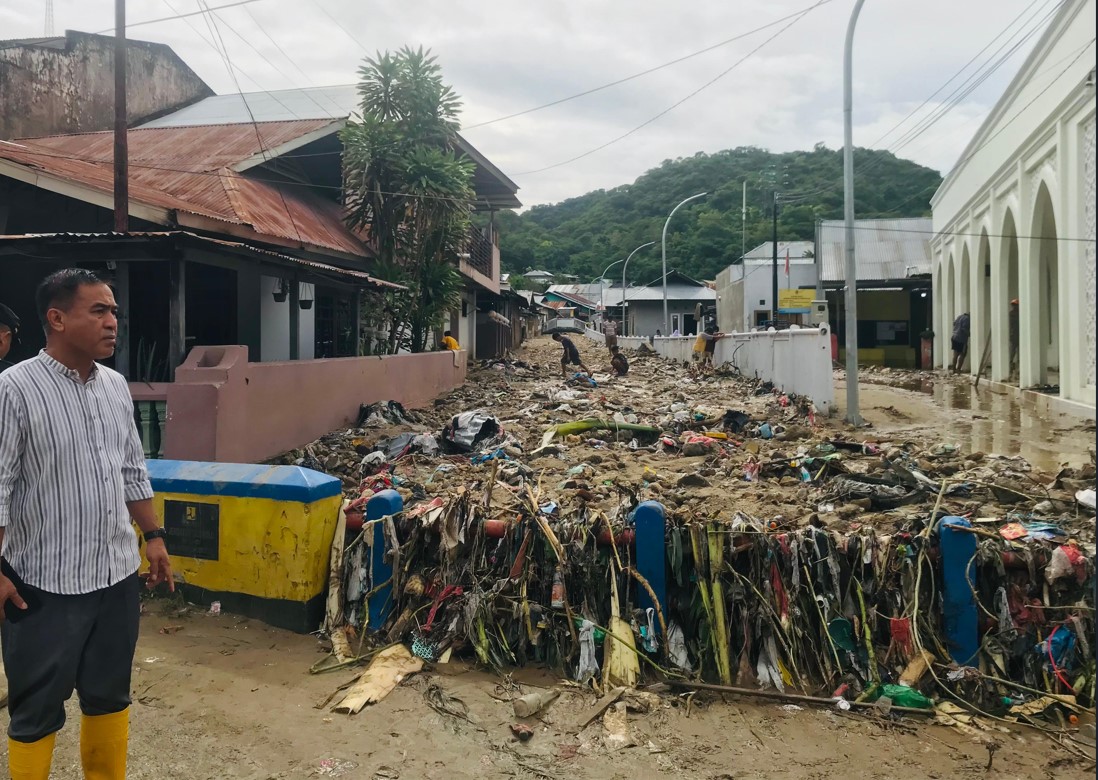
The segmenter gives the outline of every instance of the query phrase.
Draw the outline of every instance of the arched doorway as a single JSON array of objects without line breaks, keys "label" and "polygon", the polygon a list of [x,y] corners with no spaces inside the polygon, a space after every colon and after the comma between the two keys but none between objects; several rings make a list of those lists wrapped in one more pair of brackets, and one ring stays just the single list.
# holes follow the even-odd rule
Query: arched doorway
[{"label": "arched doorway", "polygon": [[[958,274],[955,281],[956,297],[954,318],[968,312],[971,325],[970,272],[970,260],[968,247],[966,243],[962,248],[960,262],[957,270]],[[973,357],[971,353],[973,341],[970,327],[970,339],[968,345],[968,351],[965,356],[962,366],[963,370],[969,370],[972,366]],[[975,356],[975,360],[979,361],[979,356]]]},{"label": "arched doorway", "polygon": [[[991,315],[991,253],[990,242],[986,229],[982,231],[977,246],[976,259],[976,278],[975,307],[980,315],[973,319],[980,323],[980,333],[973,333],[973,340],[978,354],[974,355],[974,360],[981,360],[986,351],[990,357]],[[975,368],[979,371],[978,363]]]},{"label": "arched doorway", "polygon": [[1019,317],[1017,308],[1012,312],[1012,301],[1020,299],[1019,280],[1019,246],[1015,220],[1012,212],[1008,209],[1005,215],[1001,232],[1000,256],[995,272],[1004,274],[1001,298],[992,304],[997,308],[1006,312],[1008,346],[1005,352],[1009,368],[996,374],[1013,383],[1017,375],[1018,367]]},{"label": "arched doorway", "polygon": [[1037,383],[1041,385],[1058,385],[1060,361],[1059,350],[1059,282],[1057,225],[1051,197],[1047,186],[1042,182],[1035,203],[1033,222],[1030,236],[1032,257],[1036,268],[1037,324],[1030,334],[1036,339],[1037,367]]}]

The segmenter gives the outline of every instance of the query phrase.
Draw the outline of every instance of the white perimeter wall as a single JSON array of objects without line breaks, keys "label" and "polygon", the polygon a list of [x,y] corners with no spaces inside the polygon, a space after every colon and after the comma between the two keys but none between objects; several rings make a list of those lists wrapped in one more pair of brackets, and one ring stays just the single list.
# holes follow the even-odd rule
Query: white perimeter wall
[{"label": "white perimeter wall", "polygon": [[[811,398],[820,414],[830,414],[834,403],[830,329],[826,326],[819,328],[792,328],[780,331],[734,333],[718,342],[714,357],[715,365],[730,363],[744,375],[769,381],[782,390]],[[661,357],[678,362],[692,361],[694,337],[662,337],[651,340],[638,337],[618,337],[619,347],[635,350],[642,343],[650,344]],[[594,343],[604,344],[604,335],[590,329],[585,333]]]}]

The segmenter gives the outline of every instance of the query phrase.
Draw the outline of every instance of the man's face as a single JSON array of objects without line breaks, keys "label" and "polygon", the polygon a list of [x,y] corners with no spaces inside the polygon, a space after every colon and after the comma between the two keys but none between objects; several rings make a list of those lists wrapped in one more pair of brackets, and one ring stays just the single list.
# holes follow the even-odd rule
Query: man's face
[{"label": "man's face", "polygon": [[0,360],[6,357],[10,350],[13,336],[12,331],[6,326],[0,325]]},{"label": "man's face", "polygon": [[105,284],[81,285],[67,310],[50,309],[47,313],[51,337],[78,353],[94,360],[101,360],[109,357],[114,353],[118,330],[118,308],[110,287]]}]

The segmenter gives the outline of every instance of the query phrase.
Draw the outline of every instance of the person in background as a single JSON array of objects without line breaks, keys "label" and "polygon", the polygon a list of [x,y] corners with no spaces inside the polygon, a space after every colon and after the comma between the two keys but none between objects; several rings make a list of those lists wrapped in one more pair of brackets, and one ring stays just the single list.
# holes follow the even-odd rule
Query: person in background
[{"label": "person in background", "polygon": [[951,341],[951,345],[953,353],[953,361],[951,367],[953,371],[960,372],[967,353],[968,344],[970,333],[970,317],[967,312],[961,314],[954,320]]},{"label": "person in background", "polygon": [[20,318],[6,305],[0,304],[0,372],[15,365],[6,360],[14,341],[17,339],[20,325]]},{"label": "person in background", "polygon": [[702,359],[702,364],[706,366],[713,366],[713,356],[717,349],[717,343],[720,339],[725,337],[725,334],[717,331],[717,325],[710,323],[703,332],[698,334],[705,340],[704,355]]},{"label": "person in background", "polygon": [[569,364],[576,366],[581,370],[589,374],[591,373],[581,361],[578,349],[570,338],[559,333],[553,333],[552,338],[556,341],[561,344],[563,351],[561,359],[562,371],[563,376],[567,376]]},{"label": "person in background", "polygon": [[604,323],[604,330],[605,344],[609,352],[613,354],[617,347],[617,327],[615,322],[611,318]]},{"label": "person in background", "polygon": [[618,377],[625,376],[628,372],[629,368],[629,364],[627,359],[616,344],[612,349],[611,366]]},{"label": "person in background", "polygon": [[1018,355],[1019,345],[1019,299],[1015,298],[1011,302],[1008,317],[1009,345],[1010,345],[1009,369],[1009,376],[1013,378]]},{"label": "person in background", "polygon": [[46,277],[36,291],[36,307],[46,335],[46,349],[0,374],[0,640],[8,685],[8,759],[10,776],[16,780],[48,780],[56,735],[66,722],[65,703],[76,689],[81,711],[80,757],[85,779],[125,780],[128,747],[131,670],[140,623],[140,554],[133,523],[143,532],[149,569],[148,588],[165,582],[175,590],[164,534],[153,509],[153,497],[127,381],[121,374],[96,362],[114,354],[118,331],[118,310],[111,288],[88,270],[68,268]]},{"label": "person in background", "polygon": [[441,343],[442,348],[447,350],[456,351],[460,350],[459,342],[453,337],[451,331],[447,329],[444,333]]}]

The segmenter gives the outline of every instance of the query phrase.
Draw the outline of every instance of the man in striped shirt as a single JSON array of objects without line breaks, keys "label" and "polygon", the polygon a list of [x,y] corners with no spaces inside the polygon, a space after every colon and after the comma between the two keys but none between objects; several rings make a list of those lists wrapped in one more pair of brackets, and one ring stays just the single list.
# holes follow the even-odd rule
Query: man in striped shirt
[{"label": "man in striped shirt", "polygon": [[163,533],[152,509],[152,495],[127,383],[122,375],[95,362],[113,355],[117,336],[117,307],[111,288],[88,270],[64,269],[44,279],[36,292],[36,306],[46,334],[46,349],[0,375],[0,640],[9,687],[9,762],[12,780],[48,780],[55,735],[65,722],[64,702],[77,690],[81,709],[81,757],[86,779],[125,780],[131,669],[138,631],[140,555],[131,520],[143,531],[150,568],[149,587],[165,582],[175,590]]}]

